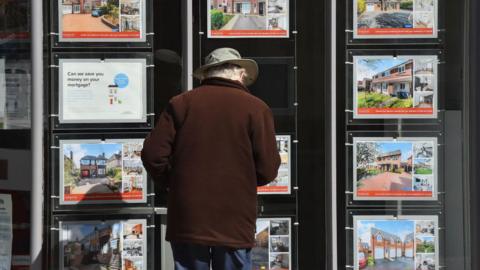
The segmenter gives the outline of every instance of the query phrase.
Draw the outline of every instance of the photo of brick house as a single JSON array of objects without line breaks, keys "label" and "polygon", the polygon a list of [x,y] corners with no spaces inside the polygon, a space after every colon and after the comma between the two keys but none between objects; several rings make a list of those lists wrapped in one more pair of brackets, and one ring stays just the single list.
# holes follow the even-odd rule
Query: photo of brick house
[{"label": "photo of brick house", "polygon": [[399,11],[400,9],[400,5],[401,1],[399,0],[365,0],[365,8],[367,12],[378,11]]},{"label": "photo of brick house", "polygon": [[63,179],[64,195],[77,194],[107,194],[120,192],[122,184],[122,152],[121,154],[122,145],[118,144],[65,144],[63,147],[64,156],[63,161]]},{"label": "photo of brick house", "polygon": [[216,9],[221,11],[225,13],[238,14],[244,14],[265,16],[267,11],[266,0],[211,0],[211,9]]},{"label": "photo of brick house", "polygon": [[371,85],[371,89],[376,92],[392,96],[401,97],[400,93],[405,93],[409,97],[413,97],[413,60],[409,58],[409,60],[382,71],[374,75],[372,79]]},{"label": "photo of brick house", "polygon": [[98,8],[102,6],[107,4],[107,0],[62,0],[61,6],[62,5],[63,14],[87,14],[91,13],[93,9]]},{"label": "photo of brick house", "polygon": [[359,57],[355,63],[355,74],[357,82],[354,91],[356,91],[356,97],[357,109],[380,108],[413,108],[414,84],[414,60],[411,58],[377,57]]},{"label": "photo of brick house", "polygon": [[242,36],[242,31],[250,31],[245,34],[255,36],[255,32],[251,31],[259,31],[260,36],[265,36],[270,30],[281,31],[276,35],[289,35],[285,31],[288,27],[288,10],[289,0],[209,0],[210,26],[210,30],[218,34],[224,33],[224,35],[233,31],[232,36],[238,35]]},{"label": "photo of brick house", "polygon": [[120,242],[121,224],[93,224],[69,223],[62,226],[63,236],[63,267],[66,269],[121,269]]},{"label": "photo of brick house", "polygon": [[413,144],[408,142],[358,142],[355,146],[357,150],[356,176],[357,182],[357,191],[412,191],[412,176],[413,160],[412,156],[413,148]]},{"label": "photo of brick house", "polygon": [[414,221],[408,220],[363,220],[357,221],[356,228],[357,237],[356,252],[364,254],[356,257],[367,258],[367,265],[361,269],[374,270],[382,270],[413,269],[415,254],[415,246]]}]

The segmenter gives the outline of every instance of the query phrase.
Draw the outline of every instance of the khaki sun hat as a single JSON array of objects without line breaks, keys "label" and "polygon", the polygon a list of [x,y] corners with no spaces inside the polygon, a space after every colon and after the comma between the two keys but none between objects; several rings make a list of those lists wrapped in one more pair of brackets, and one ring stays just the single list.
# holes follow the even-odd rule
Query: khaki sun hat
[{"label": "khaki sun hat", "polygon": [[205,76],[206,71],[210,68],[218,66],[225,64],[232,64],[237,65],[245,69],[247,74],[247,77],[245,81],[245,85],[249,86],[255,82],[258,76],[258,65],[254,60],[250,59],[243,59],[238,51],[234,49],[230,48],[220,48],[211,52],[205,59],[205,64],[194,71],[193,76],[198,79],[203,80]]}]

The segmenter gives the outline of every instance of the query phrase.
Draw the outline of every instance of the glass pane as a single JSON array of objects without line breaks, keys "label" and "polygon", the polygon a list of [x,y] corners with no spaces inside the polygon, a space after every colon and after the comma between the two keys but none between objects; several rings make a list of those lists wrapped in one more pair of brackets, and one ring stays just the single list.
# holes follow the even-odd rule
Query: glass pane
[{"label": "glass pane", "polygon": [[7,252],[0,252],[0,268],[9,270],[11,264],[13,269],[28,269],[30,261],[30,213],[31,169],[30,130],[31,125],[30,118],[31,70],[30,39],[30,0],[17,0],[13,1],[0,1],[0,221],[1,249]]}]

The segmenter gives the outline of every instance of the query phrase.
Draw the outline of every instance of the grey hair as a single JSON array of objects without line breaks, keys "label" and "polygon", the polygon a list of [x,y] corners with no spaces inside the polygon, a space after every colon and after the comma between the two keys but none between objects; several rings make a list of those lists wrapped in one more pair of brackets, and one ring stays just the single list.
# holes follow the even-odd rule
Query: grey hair
[{"label": "grey hair", "polygon": [[[246,70],[240,66],[228,63],[218,66],[212,67],[206,70],[204,79],[215,77],[218,77],[227,79],[236,80],[242,80],[241,76],[242,72],[246,72]],[[243,80],[242,83],[246,83]]]}]

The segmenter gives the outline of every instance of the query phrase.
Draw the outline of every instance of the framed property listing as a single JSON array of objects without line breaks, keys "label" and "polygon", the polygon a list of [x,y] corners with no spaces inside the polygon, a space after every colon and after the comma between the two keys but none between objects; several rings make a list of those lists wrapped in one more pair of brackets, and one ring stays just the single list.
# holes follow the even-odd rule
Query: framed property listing
[{"label": "framed property listing", "polygon": [[58,14],[58,42],[78,42],[83,43],[87,42],[96,43],[123,43],[127,42],[131,43],[146,42],[147,38],[147,14],[149,9],[148,0],[112,0],[90,1],[57,0],[56,7],[56,11],[52,14]]},{"label": "framed property listing", "polygon": [[255,246],[252,250],[252,269],[263,269],[268,270],[279,269],[292,270],[292,259],[291,218],[258,218],[256,223]]},{"label": "framed property listing", "polygon": [[207,8],[208,12],[207,16],[208,38],[288,38],[290,25],[290,0],[256,0],[234,1],[212,0],[207,0]]},{"label": "framed property listing", "polygon": [[292,164],[292,156],[291,135],[277,135],[276,138],[277,143],[277,147],[281,160],[280,169],[279,167],[277,178],[267,185],[266,186],[258,187],[258,194],[291,194]]},{"label": "framed property listing", "polygon": [[411,216],[368,216],[358,215],[353,217],[353,239],[354,269],[359,270],[363,269],[380,270],[390,269],[415,270],[425,269],[432,270],[436,270],[440,269],[439,260],[439,233],[438,216],[433,215]]},{"label": "framed property listing", "polygon": [[390,1],[372,0],[352,0],[353,32],[353,39],[434,39],[438,37],[438,23],[439,5],[438,0],[394,0]]},{"label": "framed property listing", "polygon": [[353,201],[373,200],[390,201],[406,200],[427,201],[436,201],[438,198],[438,138],[434,137],[401,137],[397,138],[381,137],[353,137],[353,150],[352,159],[353,165],[352,169],[353,173]]},{"label": "framed property listing", "polygon": [[58,66],[58,73],[53,73],[57,83],[58,91],[54,93],[56,102],[55,108],[58,112],[58,121],[54,128],[77,125],[103,126],[107,123],[110,127],[126,124],[147,127],[152,125],[152,117],[147,116],[149,110],[152,110],[151,88],[153,83],[149,64],[152,60],[149,53],[120,54],[78,54],[74,55],[58,54],[54,56]]},{"label": "framed property listing", "polygon": [[123,218],[118,216],[101,216],[95,215],[87,216],[74,216],[70,215],[69,217],[55,216],[55,226],[58,226],[58,231],[52,233],[52,245],[55,249],[56,256],[52,256],[50,263],[52,264],[50,269],[120,269],[124,270],[135,269],[151,269],[152,266],[151,259],[154,249],[152,238],[149,233],[150,223],[153,220],[151,216],[139,215],[125,215]]},{"label": "framed property listing", "polygon": [[352,87],[353,95],[353,119],[396,119],[400,118],[409,119],[431,119],[437,118],[438,106],[438,57],[435,55],[421,55],[411,56],[403,55],[399,56],[389,55],[353,55],[353,83]]},{"label": "framed property listing", "polygon": [[148,200],[146,198],[147,182],[147,173],[143,167],[140,155],[143,144],[143,139],[110,139],[106,140],[59,140],[60,153],[59,169],[60,204],[78,204],[85,203],[89,204],[116,203],[144,203]]}]

